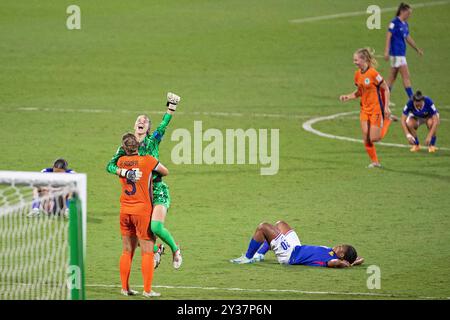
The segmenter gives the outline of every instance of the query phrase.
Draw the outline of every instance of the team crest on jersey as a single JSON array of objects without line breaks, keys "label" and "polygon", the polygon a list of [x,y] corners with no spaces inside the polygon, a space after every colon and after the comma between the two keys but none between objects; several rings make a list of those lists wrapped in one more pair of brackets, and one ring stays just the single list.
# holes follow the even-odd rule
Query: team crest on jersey
[{"label": "team crest on jersey", "polygon": [[370,79],[369,78],[365,78],[364,83],[367,85],[371,84],[370,83]]}]

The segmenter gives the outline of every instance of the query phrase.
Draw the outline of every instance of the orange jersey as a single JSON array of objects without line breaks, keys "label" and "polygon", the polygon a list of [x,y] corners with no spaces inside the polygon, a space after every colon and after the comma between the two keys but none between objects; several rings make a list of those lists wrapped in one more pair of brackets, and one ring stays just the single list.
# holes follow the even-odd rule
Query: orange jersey
[{"label": "orange jersey", "polygon": [[374,68],[371,67],[363,73],[359,68],[355,73],[354,82],[358,89],[358,94],[360,95],[361,101],[360,100],[361,111],[370,114],[383,114],[383,106],[384,100],[382,100],[384,95],[381,91],[380,85],[384,81],[383,78]]},{"label": "orange jersey", "polygon": [[139,215],[150,215],[152,210],[152,171],[155,169],[159,162],[153,156],[140,156],[137,155],[133,156],[124,156],[119,159],[118,164],[118,168],[129,169],[139,169],[142,173],[142,177],[136,182],[132,182],[124,178],[120,178],[120,182],[122,186],[122,191],[120,199],[121,206],[120,207],[120,214]]}]

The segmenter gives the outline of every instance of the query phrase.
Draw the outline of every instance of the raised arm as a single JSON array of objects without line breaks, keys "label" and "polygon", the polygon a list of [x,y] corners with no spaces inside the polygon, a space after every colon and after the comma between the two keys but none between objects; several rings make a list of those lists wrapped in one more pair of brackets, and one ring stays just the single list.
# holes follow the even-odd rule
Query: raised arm
[{"label": "raised arm", "polygon": [[173,93],[169,92],[167,95],[167,110],[165,114],[164,113],[163,118],[161,122],[155,131],[151,134],[152,136],[157,142],[159,144],[165,133],[165,131],[172,118],[172,117],[176,110],[178,104],[181,98],[177,95]]}]

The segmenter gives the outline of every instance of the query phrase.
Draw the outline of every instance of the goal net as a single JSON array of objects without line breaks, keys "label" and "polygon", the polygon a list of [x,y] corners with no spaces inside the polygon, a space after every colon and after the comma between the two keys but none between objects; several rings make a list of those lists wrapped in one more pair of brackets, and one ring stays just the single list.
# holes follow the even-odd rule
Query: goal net
[{"label": "goal net", "polygon": [[74,299],[85,299],[84,286],[84,270],[86,227],[86,175],[82,174],[0,171],[0,300],[11,299]]}]

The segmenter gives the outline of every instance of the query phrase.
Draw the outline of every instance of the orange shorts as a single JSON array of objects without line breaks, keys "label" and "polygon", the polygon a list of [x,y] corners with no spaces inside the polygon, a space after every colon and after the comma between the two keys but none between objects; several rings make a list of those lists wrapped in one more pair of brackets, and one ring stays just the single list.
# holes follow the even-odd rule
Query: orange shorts
[{"label": "orange shorts", "polygon": [[142,240],[150,240],[150,226],[151,216],[150,214],[146,215],[140,215],[120,214],[120,227],[122,236],[136,236]]},{"label": "orange shorts", "polygon": [[383,124],[383,117],[381,113],[369,113],[362,111],[360,113],[360,120],[366,122],[368,121],[369,122],[371,126],[376,126],[382,128]]}]

